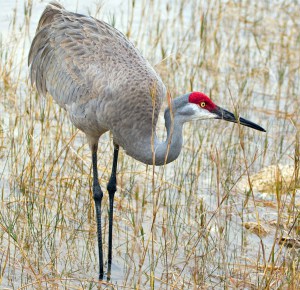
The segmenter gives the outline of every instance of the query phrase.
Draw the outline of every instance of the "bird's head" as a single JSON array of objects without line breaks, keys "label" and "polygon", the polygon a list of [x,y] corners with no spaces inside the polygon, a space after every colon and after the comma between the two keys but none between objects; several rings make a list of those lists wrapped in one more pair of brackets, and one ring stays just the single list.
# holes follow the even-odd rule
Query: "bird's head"
[{"label": "bird's head", "polygon": [[238,123],[242,125],[250,127],[257,130],[265,132],[265,129],[256,124],[241,117],[237,117],[232,113],[216,105],[208,96],[203,93],[199,92],[193,92],[185,95],[179,98],[176,98],[173,103],[176,114],[184,122],[193,120],[216,119],[220,119],[231,122]]}]

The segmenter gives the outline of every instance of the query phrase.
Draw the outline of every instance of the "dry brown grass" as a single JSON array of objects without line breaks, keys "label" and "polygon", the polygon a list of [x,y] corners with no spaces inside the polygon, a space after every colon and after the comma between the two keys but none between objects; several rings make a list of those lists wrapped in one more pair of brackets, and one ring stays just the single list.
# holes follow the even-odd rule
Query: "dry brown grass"
[{"label": "dry brown grass", "polygon": [[[269,165],[285,164],[294,165],[294,179],[299,179],[300,45],[300,4],[295,1],[228,1],[190,1],[184,0],[162,3],[157,0],[128,2],[114,13],[95,6],[89,7],[90,13],[110,22],[131,38],[160,73],[173,96],[193,90],[205,91],[215,102],[260,124],[268,130],[266,134],[219,121],[206,121],[185,126],[185,144],[179,159],[164,168],[147,167],[131,159],[121,149],[118,170],[118,188],[115,205],[112,280],[111,288],[122,289],[300,289],[298,240],[300,229],[299,190],[293,185],[287,193],[275,178],[275,194],[266,195],[250,190],[244,191],[237,188],[236,183]],[[15,13],[8,33],[1,42],[0,91],[1,98],[0,109],[0,289],[94,289],[99,286],[96,279],[98,268],[94,208],[91,190],[91,156],[84,136],[71,125],[65,112],[59,109],[50,97],[43,101],[29,84],[26,60],[29,43],[33,36],[34,22],[40,16],[34,12],[41,5],[36,1],[26,1],[16,6],[24,15],[24,21]],[[112,160],[112,142],[109,133],[100,140],[99,178],[102,188],[106,187]],[[108,198],[105,194],[103,205],[104,251],[107,252],[107,218]],[[247,224],[268,229],[265,235],[244,226]],[[129,7],[124,13],[122,8]]]}]

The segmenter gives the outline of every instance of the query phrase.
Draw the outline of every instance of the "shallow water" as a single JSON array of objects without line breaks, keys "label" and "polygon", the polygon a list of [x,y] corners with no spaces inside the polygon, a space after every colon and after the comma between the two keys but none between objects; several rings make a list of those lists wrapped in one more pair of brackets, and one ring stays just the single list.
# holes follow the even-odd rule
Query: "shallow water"
[{"label": "shallow water", "polygon": [[[160,192],[159,200],[163,204],[159,208],[155,230],[157,256],[163,255],[163,238],[173,252],[178,271],[182,283],[192,283],[192,273],[197,267],[197,260],[209,255],[211,262],[204,266],[206,283],[218,289],[217,282],[229,273],[248,261],[263,264],[270,255],[274,242],[276,227],[271,224],[278,219],[277,195],[263,195],[257,192],[249,198],[248,207],[244,206],[247,193],[239,191],[234,187],[241,175],[246,175],[238,134],[231,124],[222,125],[221,121],[214,121],[214,125],[206,121],[187,126],[184,131],[186,141],[181,155],[177,161],[167,166],[163,175],[161,169],[157,169],[154,191]],[[275,163],[292,164],[295,151],[294,139],[297,123],[293,118],[281,118],[275,111],[290,112],[293,101],[284,97],[289,91],[288,71],[282,86],[278,86],[278,69],[280,57],[275,54],[266,65],[261,60],[268,61],[269,45],[278,40],[275,32],[267,42],[264,48],[257,49],[258,41],[253,35],[252,25],[232,21],[229,14],[226,29],[221,27],[216,34],[222,40],[218,62],[211,63],[218,40],[210,42],[205,60],[207,67],[198,68],[196,89],[202,87],[209,91],[218,82],[215,99],[229,109],[236,103],[242,107],[243,115],[266,128],[268,132],[264,134],[247,130],[244,137],[248,162],[253,163],[249,173],[258,171],[261,167]],[[112,282],[122,286],[124,282],[130,287],[137,282],[136,275],[141,258],[139,254],[145,247],[144,237],[140,232],[142,227],[147,240],[151,228],[153,207],[151,169],[130,160],[125,155],[120,163],[120,185],[116,202],[113,277]],[[87,195],[89,186],[88,181],[90,161],[87,148],[79,149],[85,141],[80,132],[71,146],[71,151],[58,157],[57,164],[63,168],[66,160],[76,155],[83,160],[82,170],[76,171],[72,165],[65,171],[52,172],[54,177],[59,174],[71,179],[76,179],[75,196],[68,189],[63,197],[70,199],[68,215],[65,219],[66,229],[58,229],[54,238],[61,254],[55,264],[57,273],[63,277],[65,272],[80,279],[97,277],[97,254],[95,249],[87,250],[87,236],[95,231],[88,219],[90,201]],[[181,52],[174,63],[167,57],[169,70],[177,68],[175,92],[180,93],[192,66],[199,60],[193,58],[193,52],[203,46],[199,41],[199,35],[193,35],[189,20],[194,17],[203,17],[202,12],[210,7],[205,1],[191,1],[183,4],[182,15],[173,25],[174,29],[162,41],[165,50],[172,55]],[[154,51],[150,51],[148,38],[154,41],[150,13],[143,19],[139,18],[144,1],[137,1],[135,8],[137,15],[133,18],[132,35],[137,37],[140,49],[162,72],[167,84],[174,85],[160,66],[161,57],[159,47]],[[22,1],[15,3],[6,0],[2,0],[0,15],[0,32],[4,46],[11,45],[11,19],[16,8],[16,34],[21,40],[23,31],[17,28],[24,22],[24,6]],[[18,182],[10,182],[17,179],[16,173],[9,172],[8,162],[13,150],[0,159],[0,188],[3,193],[2,200],[5,206],[15,197],[24,198],[22,190],[17,188]],[[126,33],[131,13],[127,3],[115,1],[105,1],[99,16],[111,24],[114,15],[117,28]],[[24,48],[16,50],[16,63],[22,62],[20,75],[27,76],[26,60],[29,44],[46,1],[33,3],[32,15]],[[60,123],[65,131],[57,144],[48,140],[45,154],[63,148],[69,136],[70,124],[65,121],[65,114],[60,112],[56,107],[52,110],[50,132],[55,132],[54,127]],[[178,7],[180,1],[160,1],[147,9],[161,16],[160,21],[170,28],[169,19],[177,18],[178,10],[172,7]],[[96,8],[95,1],[60,1],[67,9],[93,15]],[[104,186],[110,166],[110,138],[107,134],[101,141],[101,152],[105,154],[100,171]],[[44,216],[35,211],[36,221],[46,228],[40,234],[45,235],[53,226],[57,208],[53,205],[49,210],[46,206]],[[19,108],[20,112],[5,112],[8,108],[3,99],[0,109],[2,125],[6,133],[14,120],[14,114],[26,114],[27,106]],[[257,216],[269,232],[266,236],[260,237],[243,229],[243,222],[257,221]],[[239,34],[240,48],[245,54],[235,50],[231,43],[232,32],[239,25],[245,26]],[[142,281],[145,288],[149,286],[148,280],[152,262],[150,253],[147,252]],[[247,75],[249,67],[254,72],[261,69],[262,75],[256,78],[246,77],[246,87],[251,93],[241,91],[242,75]],[[64,258],[64,253],[68,253],[68,241],[74,238],[78,261]],[[255,15],[245,8],[239,17],[259,23],[266,15]],[[166,270],[163,259],[158,260],[154,273],[160,278]],[[50,196],[54,198],[61,192],[64,185],[52,182]],[[206,214],[206,227],[199,226],[201,215],[197,211],[202,201]],[[37,142],[44,131],[41,124],[35,124],[33,135]],[[247,45],[253,47],[249,51],[250,66],[241,69],[238,64],[246,61]],[[26,99],[26,84],[22,83],[17,95]],[[136,191],[145,196],[146,205],[132,195]],[[24,159],[20,159],[19,167],[26,166],[30,159],[24,152]],[[190,248],[195,250],[195,262],[187,261]],[[185,37],[191,38],[189,43],[195,50],[184,49]],[[43,186],[37,177],[32,190],[38,190]],[[46,259],[54,259],[47,247],[43,249]],[[12,282],[4,277],[2,286],[11,287]],[[282,260],[286,251],[275,244],[275,253],[282,251]],[[170,229],[169,240],[163,236],[165,226]],[[251,282],[262,273],[249,273]],[[263,71],[268,68],[270,72],[265,84]],[[271,9],[264,8],[268,19],[272,17]],[[299,95],[299,85],[294,85],[294,96]],[[172,231],[177,231],[180,238],[180,243],[174,237]],[[284,203],[289,204],[291,196],[283,196]],[[17,128],[13,132],[16,139],[22,130]],[[261,202],[266,200],[276,207],[266,206]],[[225,203],[220,202],[227,192],[229,196]],[[131,256],[128,246],[136,245]],[[14,287],[22,285],[21,281],[14,280]],[[177,67],[176,62],[180,63],[180,58],[188,60]],[[199,238],[208,234],[208,243]],[[279,89],[282,93],[280,101],[276,100]],[[44,166],[37,162],[36,167],[44,171]],[[264,146],[268,146],[268,155],[263,154]],[[69,233],[70,237],[65,244],[61,243]],[[297,190],[295,203],[299,204],[299,194]],[[198,11],[192,7],[202,6],[203,11]],[[72,216],[78,209],[82,211],[80,215]],[[299,73],[295,73],[295,84],[299,79]],[[246,105],[241,98],[247,94]],[[164,284],[157,278],[156,286]],[[171,7],[166,14],[166,2]],[[12,266],[10,271],[21,273]],[[3,250],[9,241],[4,239]],[[234,92],[232,97],[228,91],[228,87]],[[180,42],[171,42],[179,36]],[[286,18],[279,15],[278,22]],[[105,209],[103,221],[108,217]],[[146,29],[139,29],[142,22]],[[293,25],[288,20],[286,26]],[[202,164],[197,167],[198,159]],[[160,129],[164,120],[160,120]],[[47,269],[41,273],[48,273]],[[279,213],[285,215],[286,211]]]}]

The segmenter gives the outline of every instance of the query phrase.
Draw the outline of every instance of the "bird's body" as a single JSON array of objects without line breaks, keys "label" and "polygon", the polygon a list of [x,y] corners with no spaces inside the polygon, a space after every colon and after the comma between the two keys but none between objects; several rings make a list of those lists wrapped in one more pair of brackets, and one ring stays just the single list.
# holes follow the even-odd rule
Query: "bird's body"
[{"label": "bird's body", "polygon": [[[107,131],[111,131],[115,142],[124,148],[128,154],[142,161],[146,146],[151,144],[150,140],[156,124],[161,105],[166,93],[166,89],[161,79],[148,62],[125,36],[116,29],[102,21],[97,20],[91,17],[69,12],[56,3],[48,6],[41,17],[29,56],[29,63],[31,63],[31,79],[35,83],[39,93],[43,95],[49,92],[59,105],[67,111],[73,124],[86,134],[91,145],[98,141],[99,137]],[[143,152],[138,152],[141,148]]]},{"label": "bird's body", "polygon": [[160,141],[156,136],[155,130],[162,102],[166,97],[166,89],[160,77],[142,55],[126,37],[116,29],[102,21],[97,20],[91,17],[69,12],[56,2],[52,2],[47,6],[40,19],[35,37],[32,42],[28,60],[29,60],[31,81],[35,84],[40,95],[51,94],[58,104],[67,111],[73,124],[86,134],[92,152],[93,174],[93,191],[96,209],[100,270],[99,268],[99,279],[103,279],[103,261],[101,219],[101,204],[103,193],[98,182],[97,159],[98,142],[101,135],[108,131],[112,132],[115,146],[111,176],[107,187],[110,200],[109,221],[108,264],[107,276],[110,277],[112,256],[112,239],[113,207],[114,195],[116,191],[116,172],[119,146],[123,147],[127,154],[144,163],[154,165],[161,165],[166,164],[176,159],[180,153],[182,146],[182,130],[184,123],[194,120],[209,119],[223,119],[263,131],[261,127],[247,120],[240,118],[214,104],[205,94],[198,92],[187,93],[171,101],[164,114],[167,133],[166,141]]}]

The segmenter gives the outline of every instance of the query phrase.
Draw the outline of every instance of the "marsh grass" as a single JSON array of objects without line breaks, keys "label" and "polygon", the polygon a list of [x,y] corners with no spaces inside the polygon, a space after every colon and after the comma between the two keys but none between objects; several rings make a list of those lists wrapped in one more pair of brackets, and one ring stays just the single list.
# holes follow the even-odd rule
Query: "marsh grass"
[{"label": "marsh grass", "polygon": [[[198,90],[206,92],[215,102],[260,124],[268,130],[265,134],[235,125],[216,121],[205,121],[187,125],[184,130],[185,140],[183,151],[177,161],[165,167],[153,168],[134,161],[121,150],[118,168],[118,189],[115,202],[112,281],[107,287],[121,289],[296,289],[300,287],[298,242],[300,229],[299,204],[299,154],[300,62],[300,5],[295,1],[228,1],[191,1],[183,0],[171,2],[151,1],[129,1],[114,13],[106,10],[102,4],[89,7],[90,14],[106,20],[130,37],[159,72],[173,97],[187,91]],[[91,188],[91,157],[84,135],[72,126],[65,112],[54,103],[51,97],[42,100],[29,84],[26,57],[38,17],[34,10],[41,5],[35,1],[24,1],[24,6],[16,3],[9,30],[1,40],[0,88],[1,92],[0,114],[0,207],[0,289],[95,289],[99,286],[96,279],[98,267],[94,210]],[[252,191],[250,175],[271,164],[290,164],[294,166],[294,183],[287,189],[275,177],[276,191],[271,196]],[[102,188],[106,188],[112,161],[112,137],[107,134],[101,138],[99,146],[99,177]],[[107,220],[108,198],[106,193],[103,200],[104,251],[107,252]],[[248,179],[250,191],[240,190],[236,185],[243,178]],[[163,133],[163,119],[158,127]]]}]

